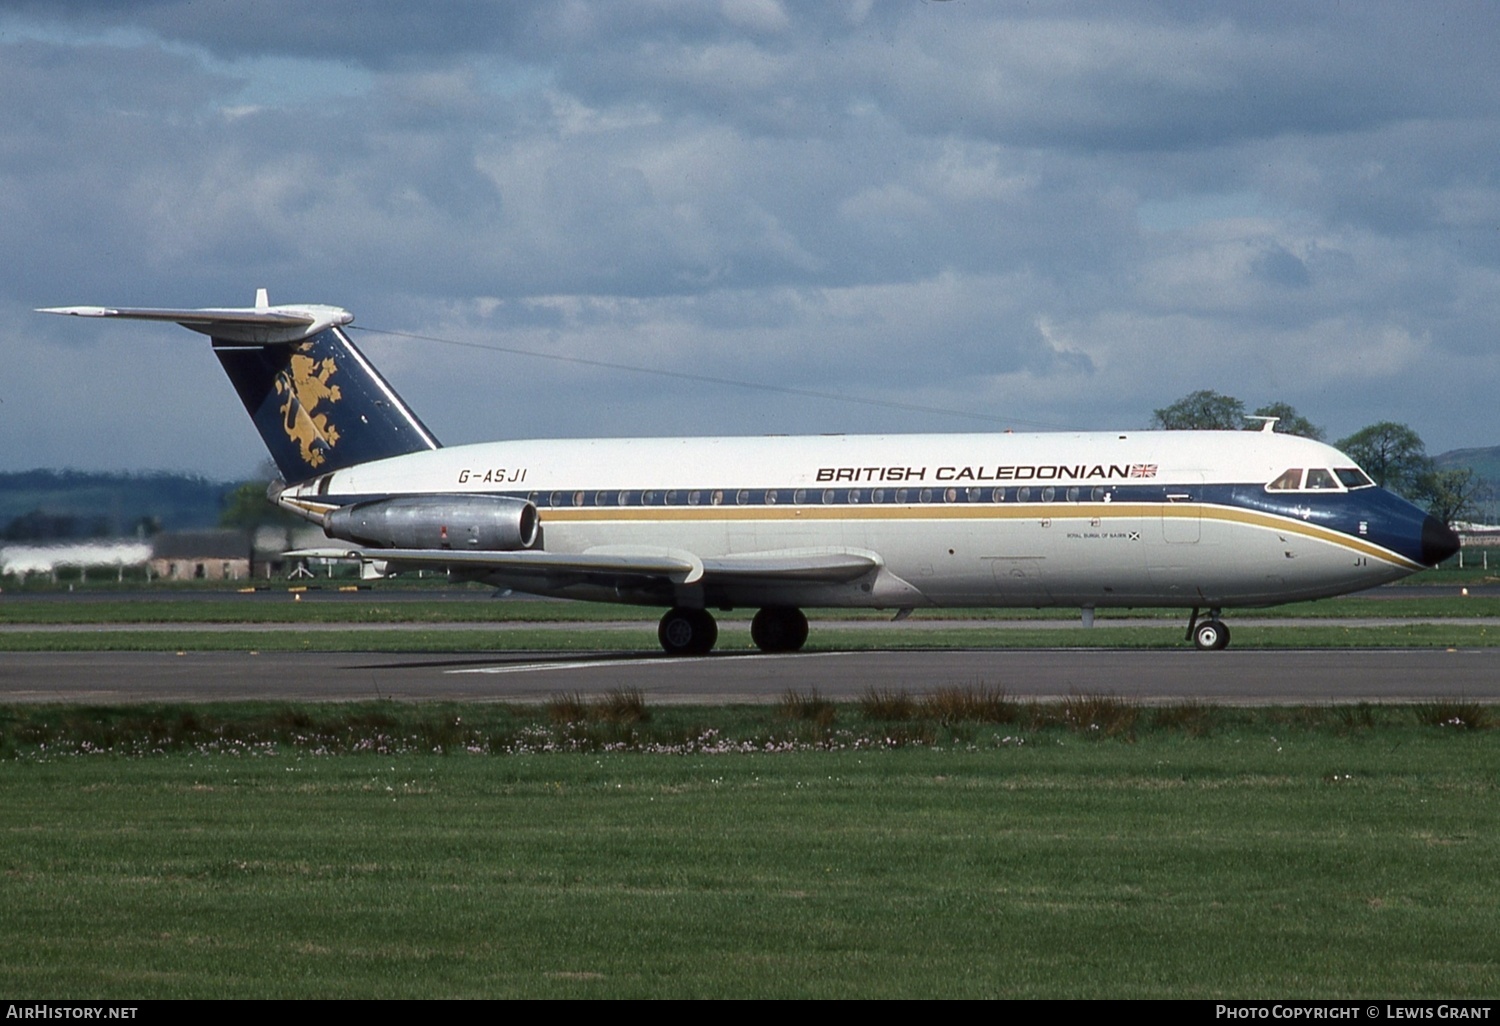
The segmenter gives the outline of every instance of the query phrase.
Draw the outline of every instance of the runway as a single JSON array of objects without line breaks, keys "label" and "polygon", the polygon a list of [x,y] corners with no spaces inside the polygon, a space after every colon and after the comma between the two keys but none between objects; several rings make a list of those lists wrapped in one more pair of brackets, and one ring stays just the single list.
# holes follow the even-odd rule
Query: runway
[{"label": "runway", "polygon": [[1199,701],[1220,704],[1312,704],[1453,699],[1500,702],[1500,649],[1450,650],[1233,650],[1224,652],[1075,650],[1062,649],[822,652],[788,655],[726,654],[687,659],[636,653],[522,653],[424,656],[375,653],[7,653],[0,656],[0,702],[136,703],[265,700],[310,702],[372,700],[542,702],[557,694],[597,695],[616,688],[638,688],[651,704],[724,704],[773,702],[789,689],[854,701],[870,689],[921,693],[952,686],[993,686],[1017,698],[1056,699],[1075,694],[1111,694],[1146,702]]}]

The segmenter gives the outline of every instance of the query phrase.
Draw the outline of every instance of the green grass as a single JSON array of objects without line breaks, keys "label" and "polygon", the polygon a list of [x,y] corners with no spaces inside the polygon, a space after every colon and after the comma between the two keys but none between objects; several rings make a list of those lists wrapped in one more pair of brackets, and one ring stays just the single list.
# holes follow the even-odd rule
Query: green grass
[{"label": "green grass", "polygon": [[[226,651],[391,652],[660,651],[653,623],[643,622],[638,630],[598,630],[583,624],[572,630],[514,629],[381,630],[374,628],[308,632],[289,626],[284,630],[251,633],[188,627],[156,630],[10,631],[0,634],[0,652],[101,651]],[[1187,647],[1182,626],[1076,628],[1071,630],[973,627],[930,628],[911,622],[877,630],[816,629],[809,637],[806,651],[1081,648],[1174,649]],[[1500,645],[1500,630],[1487,625],[1413,623],[1394,627],[1344,627],[1333,621],[1323,626],[1233,626],[1233,648],[1479,648]],[[722,625],[717,651],[723,653],[755,651],[744,625]]]},{"label": "green grass", "polygon": [[[365,651],[390,652],[517,651],[655,651],[656,608],[535,600],[494,600],[486,590],[458,588],[383,596],[378,590],[350,596],[330,592],[273,592],[251,595],[181,592],[122,599],[94,593],[0,602],[0,651]],[[918,610],[907,623],[841,628],[841,624],[886,624],[890,611],[816,610],[821,623],[810,637],[809,650],[1092,647],[1165,649],[1184,647],[1182,610],[1101,610],[1096,629],[1016,628],[1015,623],[1076,621],[1076,610]],[[1500,634],[1483,620],[1500,618],[1500,597],[1409,597],[1335,599],[1243,612],[1252,618],[1318,617],[1327,621],[1319,626],[1245,626],[1230,616],[1235,648],[1284,648],[1489,647],[1500,643]],[[721,651],[750,651],[747,609],[721,613]],[[1339,622],[1362,617],[1411,620],[1398,627],[1364,627]],[[1119,617],[1157,619],[1162,627],[1111,627]],[[219,628],[228,623],[285,627],[275,631],[247,632]],[[298,630],[300,626],[349,625],[347,630]],[[65,631],[56,628],[97,625],[96,631]],[[1426,623],[1435,619],[1475,620],[1458,624]],[[639,623],[638,631],[605,625]],[[543,629],[546,623],[570,625],[564,629]],[[380,629],[402,624],[400,632]]]},{"label": "green grass", "polygon": [[[282,588],[246,596],[194,591],[116,598],[91,592],[7,601],[0,597],[0,624],[25,625],[118,624],[191,624],[236,623],[275,624],[507,623],[640,621],[653,624],[663,610],[651,607],[583,602],[494,599],[488,590],[459,588],[438,594],[387,596],[376,590],[349,596],[330,591],[290,592]],[[1418,596],[1402,590],[1397,597],[1348,597],[1242,611],[1250,617],[1402,618],[1500,618],[1500,597]],[[1041,609],[925,609],[916,611],[911,620],[1078,620],[1076,608]],[[1185,610],[1099,609],[1100,623],[1119,618],[1152,618],[1185,623]],[[892,611],[816,609],[812,615],[823,620],[887,621]],[[748,621],[754,610],[744,609],[715,615],[728,622]]]},{"label": "green grass", "polygon": [[[1267,709],[1141,708],[1102,695],[1048,708],[1013,702],[1008,723],[989,723],[1004,695],[948,696],[946,727],[909,702],[892,722],[840,704],[829,718],[810,694],[771,708],[646,710],[646,720],[614,720],[631,695],[581,705],[576,721],[507,706],[272,706],[0,709],[9,757],[0,764],[0,989],[15,996],[168,997],[1288,997],[1488,997],[1500,989],[1500,806],[1494,733],[1450,723],[1466,706]],[[721,743],[669,754],[606,750],[619,737],[672,743],[695,730]],[[525,733],[536,743],[499,756],[491,742]],[[757,754],[712,754],[733,742],[761,745]],[[161,755],[75,754],[92,746]]]}]

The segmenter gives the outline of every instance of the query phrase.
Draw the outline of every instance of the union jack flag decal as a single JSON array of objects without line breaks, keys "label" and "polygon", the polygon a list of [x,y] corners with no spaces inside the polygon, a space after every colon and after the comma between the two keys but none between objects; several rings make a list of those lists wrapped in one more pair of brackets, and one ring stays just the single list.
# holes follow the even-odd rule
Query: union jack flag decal
[{"label": "union jack flag decal", "polygon": [[1129,466],[1129,476],[1132,478],[1154,478],[1157,474],[1158,468],[1158,464],[1134,464]]}]

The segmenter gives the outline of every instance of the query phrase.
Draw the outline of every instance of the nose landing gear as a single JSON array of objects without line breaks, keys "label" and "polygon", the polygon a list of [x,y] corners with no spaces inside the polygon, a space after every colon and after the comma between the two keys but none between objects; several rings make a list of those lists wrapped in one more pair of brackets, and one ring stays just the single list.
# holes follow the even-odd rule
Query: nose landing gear
[{"label": "nose landing gear", "polygon": [[1199,622],[1199,609],[1194,607],[1187,631],[1187,638],[1192,641],[1197,649],[1204,651],[1226,649],[1230,640],[1230,632],[1228,627],[1220,618],[1221,610],[1217,608],[1209,609],[1208,618]]}]

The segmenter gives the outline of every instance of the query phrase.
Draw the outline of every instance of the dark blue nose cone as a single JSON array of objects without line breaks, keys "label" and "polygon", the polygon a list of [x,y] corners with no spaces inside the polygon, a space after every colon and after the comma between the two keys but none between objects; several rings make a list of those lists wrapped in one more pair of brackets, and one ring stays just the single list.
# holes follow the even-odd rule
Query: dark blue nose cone
[{"label": "dark blue nose cone", "polygon": [[1421,561],[1428,566],[1435,566],[1457,553],[1460,547],[1459,537],[1449,526],[1429,514],[1424,520],[1421,533]]}]

